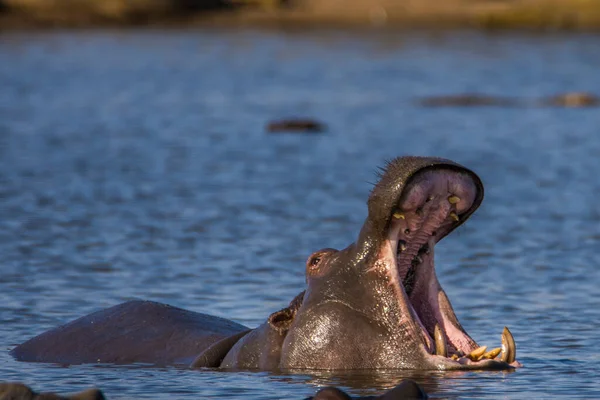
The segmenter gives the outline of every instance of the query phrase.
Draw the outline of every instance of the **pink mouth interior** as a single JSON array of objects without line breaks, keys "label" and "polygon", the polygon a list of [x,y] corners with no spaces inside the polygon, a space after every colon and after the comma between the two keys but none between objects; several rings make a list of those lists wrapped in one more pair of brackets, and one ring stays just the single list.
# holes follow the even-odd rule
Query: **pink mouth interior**
[{"label": "pink mouth interior", "polygon": [[408,299],[417,320],[416,324],[421,327],[426,347],[432,352],[434,330],[437,323],[445,336],[448,347],[448,356],[460,350],[466,355],[478,347],[477,343],[464,331],[457,319],[450,303],[437,280],[434,265],[434,247],[438,240],[454,227],[460,224],[461,215],[467,212],[472,206],[477,196],[477,187],[468,174],[450,170],[427,170],[416,175],[405,189],[392,218],[388,236],[387,252],[396,250],[394,255],[388,254],[386,258],[393,256],[396,260],[397,274],[391,274],[402,288]]}]

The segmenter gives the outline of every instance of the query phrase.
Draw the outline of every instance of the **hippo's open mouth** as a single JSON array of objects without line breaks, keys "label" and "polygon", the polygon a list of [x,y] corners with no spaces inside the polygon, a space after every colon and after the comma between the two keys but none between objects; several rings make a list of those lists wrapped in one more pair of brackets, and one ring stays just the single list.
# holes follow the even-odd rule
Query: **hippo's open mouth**
[{"label": "hippo's open mouth", "polygon": [[408,324],[423,341],[426,357],[435,357],[438,364],[452,368],[452,365],[488,368],[507,364],[518,365],[515,361],[516,349],[512,336],[506,327],[502,333],[502,347],[487,351],[487,347],[480,347],[461,326],[444,291],[436,277],[434,263],[434,247],[437,242],[458,226],[471,214],[478,204],[478,186],[468,172],[449,169],[424,169],[415,174],[402,192],[399,200],[389,217],[389,229],[375,265],[377,269],[384,268],[396,292],[404,318],[401,322]]}]

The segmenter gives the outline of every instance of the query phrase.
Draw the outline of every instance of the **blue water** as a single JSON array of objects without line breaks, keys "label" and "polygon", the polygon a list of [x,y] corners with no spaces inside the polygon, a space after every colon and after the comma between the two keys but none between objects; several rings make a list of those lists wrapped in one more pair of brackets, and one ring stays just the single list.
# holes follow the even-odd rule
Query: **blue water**
[{"label": "blue water", "polygon": [[[434,398],[599,397],[597,329],[600,319],[600,109],[510,108],[422,108],[414,101],[422,96],[474,92],[531,98],[569,91],[600,92],[600,49],[597,36],[517,35],[482,36],[472,33],[438,35],[379,32],[170,30],[15,33],[0,34],[0,378],[27,382],[39,390],[76,391],[93,385],[102,388],[110,399],[161,398],[301,399],[323,385],[338,384],[355,395],[379,393],[408,376],[418,380]],[[366,215],[365,202],[379,166],[388,158],[406,154],[443,156],[459,162],[479,173],[487,189],[483,205],[469,222],[436,247],[437,273],[464,327],[481,345],[498,346],[503,325],[511,327],[524,368],[511,372],[419,373],[407,371],[301,374],[202,371],[104,366],[58,366],[15,362],[7,353],[13,346],[58,324],[132,298],[143,298],[226,317],[254,327],[303,289],[305,260],[311,252],[324,247],[344,247],[354,240]],[[327,123],[330,129],[322,135],[266,134],[265,123],[284,116],[311,116]]]}]

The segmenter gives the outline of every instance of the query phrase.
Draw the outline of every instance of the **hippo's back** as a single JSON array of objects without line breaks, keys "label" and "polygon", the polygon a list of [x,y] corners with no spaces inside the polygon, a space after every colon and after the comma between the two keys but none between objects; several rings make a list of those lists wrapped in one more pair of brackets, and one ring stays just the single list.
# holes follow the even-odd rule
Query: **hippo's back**
[{"label": "hippo's back", "polygon": [[60,364],[109,363],[123,364],[138,363],[147,363],[160,366],[169,365],[189,365],[194,358],[212,343],[224,338],[248,329],[244,326],[223,318],[193,312],[163,304],[149,301],[133,300],[110,308],[93,313],[41,334],[14,348],[11,353],[18,361],[61,363]]}]

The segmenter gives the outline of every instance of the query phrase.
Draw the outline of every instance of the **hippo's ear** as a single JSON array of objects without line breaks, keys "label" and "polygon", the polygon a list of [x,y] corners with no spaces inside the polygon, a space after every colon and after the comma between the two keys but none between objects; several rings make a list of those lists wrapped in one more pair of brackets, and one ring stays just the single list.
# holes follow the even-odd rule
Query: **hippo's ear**
[{"label": "hippo's ear", "polygon": [[292,324],[293,321],[298,310],[301,306],[305,295],[305,291],[302,291],[293,299],[287,307],[280,310],[271,314],[268,319],[268,323],[272,329],[276,330],[280,335],[286,334]]},{"label": "hippo's ear", "polygon": [[236,343],[243,337],[253,330],[247,330],[225,338],[212,344],[199,355],[196,358],[191,364],[191,368],[218,368],[227,354]]},{"label": "hippo's ear", "polygon": [[273,313],[269,316],[268,321],[269,325],[274,329],[281,335],[285,334],[289,329],[293,321],[295,314],[295,310],[293,310],[288,307]]}]

